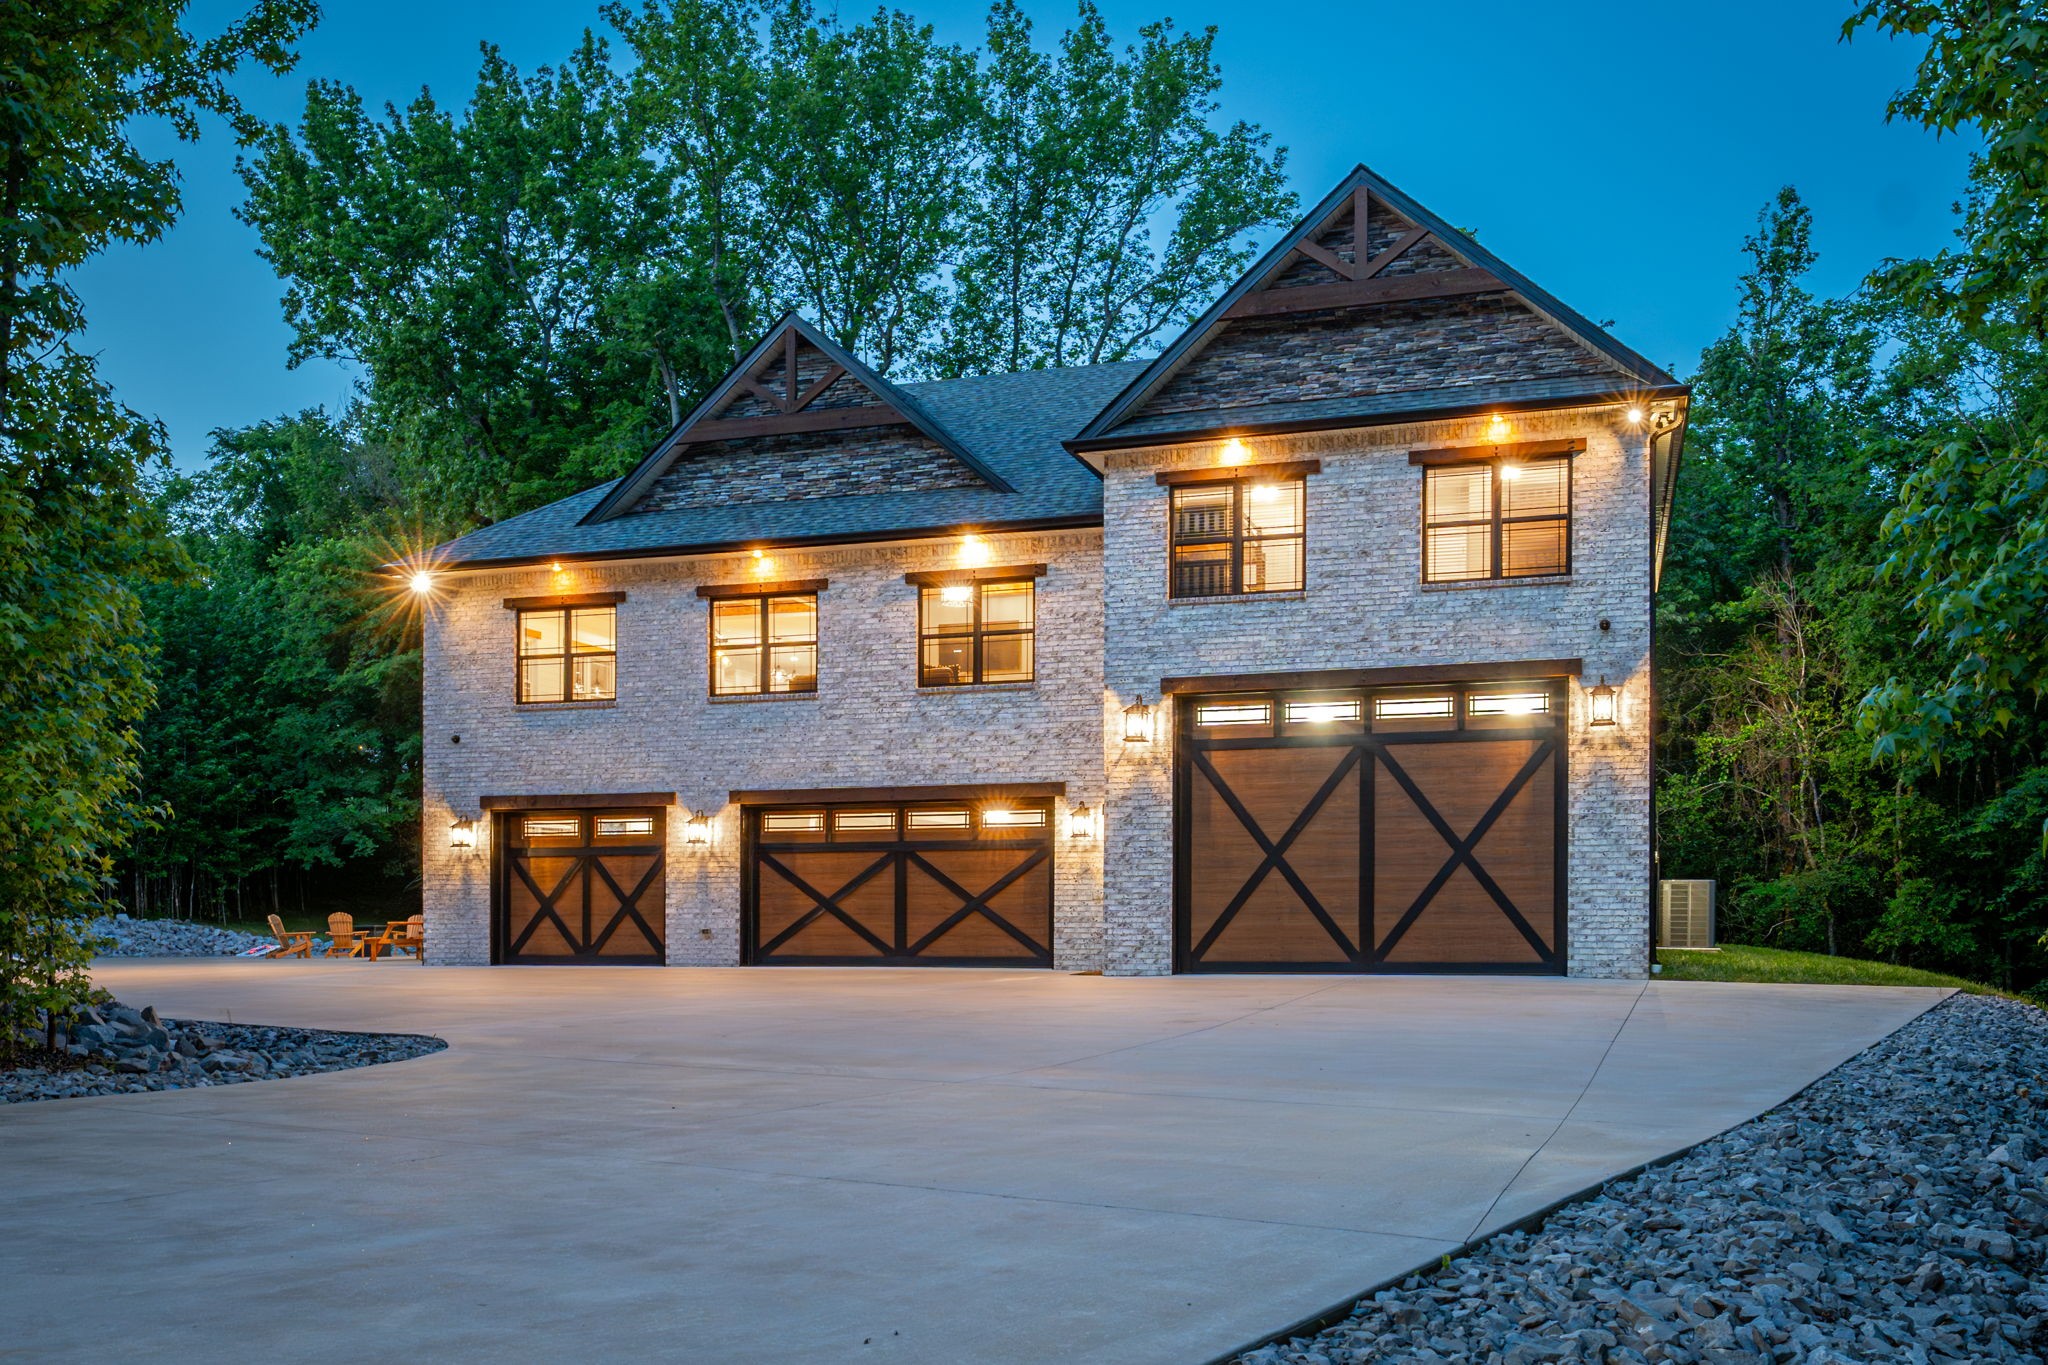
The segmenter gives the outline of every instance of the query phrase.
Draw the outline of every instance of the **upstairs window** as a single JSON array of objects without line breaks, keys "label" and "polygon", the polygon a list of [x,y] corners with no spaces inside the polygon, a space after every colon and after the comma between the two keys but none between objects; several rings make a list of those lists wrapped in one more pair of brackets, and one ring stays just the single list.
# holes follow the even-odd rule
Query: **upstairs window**
[{"label": "upstairs window", "polygon": [[1570,570],[1570,461],[1567,457],[1524,460],[1491,460],[1425,466],[1423,494],[1423,581],[1445,582],[1568,574]]},{"label": "upstairs window", "polygon": [[1177,599],[1303,590],[1305,583],[1305,479],[1249,479],[1185,484],[1171,488],[1171,595]]},{"label": "upstairs window", "polygon": [[711,602],[711,691],[713,696],[728,696],[815,692],[817,684],[818,635],[816,593],[722,598]]},{"label": "upstairs window", "polygon": [[517,701],[522,704],[615,700],[616,696],[616,608],[612,606],[517,611]]},{"label": "upstairs window", "polygon": [[926,584],[920,588],[919,684],[925,687],[1032,681],[1035,675],[1035,597],[1032,579]]}]

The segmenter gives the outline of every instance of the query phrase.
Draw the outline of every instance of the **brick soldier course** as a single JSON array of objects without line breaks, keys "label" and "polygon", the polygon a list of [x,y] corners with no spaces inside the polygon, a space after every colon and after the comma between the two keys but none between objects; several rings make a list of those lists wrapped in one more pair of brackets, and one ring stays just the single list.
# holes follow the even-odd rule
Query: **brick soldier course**
[{"label": "brick soldier course", "polygon": [[[663,961],[714,966],[816,953],[954,962],[1021,952],[1055,968],[1139,975],[1203,968],[1202,937],[1239,945],[1210,959],[1287,970],[1402,970],[1400,934],[1448,948],[1410,953],[1416,967],[1640,977],[1648,967],[1651,888],[1651,598],[1684,424],[1685,389],[1361,167],[1155,361],[893,385],[793,317],[780,322],[686,421],[626,478],[464,537],[432,552],[426,628],[424,866],[426,929],[439,963],[511,961],[509,919],[546,897],[572,855],[508,865],[512,823],[537,810],[660,809],[661,860],[591,861],[599,921],[643,874]],[[1491,466],[1569,450],[1569,558],[1556,573],[1425,582],[1421,461],[1456,459]],[[1237,466],[1303,487],[1302,582],[1278,591],[1175,596],[1170,486]],[[1212,779],[1183,742],[1198,696],[1364,698],[1364,757],[1327,809],[1254,768],[1306,754],[1276,711],[1259,753],[1221,754]],[[1488,721],[1461,718],[1443,743],[1377,748],[1374,698],[1393,687],[1497,682],[1526,660],[1558,706],[1492,746],[1512,758],[1554,749],[1560,807],[1528,773],[1462,793]],[[711,696],[710,596],[751,586],[817,595],[815,691]],[[1029,681],[944,685],[919,654],[920,597],[990,603],[977,582],[1028,580],[1035,621]],[[516,609],[605,601],[616,614],[616,683],[595,700],[521,701],[515,687]],[[862,807],[897,810],[895,833],[780,847],[765,814]],[[919,840],[907,811],[974,808],[974,851]],[[1405,764],[1437,834],[1397,835],[1389,774]],[[1049,828],[1006,832],[987,810],[1042,806]],[[1551,852],[1525,831],[1556,829],[1559,932],[1548,929]],[[1220,841],[1188,802],[1194,793],[1235,810]],[[1127,707],[1156,707],[1142,742],[1127,740]],[[1594,724],[1594,688],[1611,684],[1613,724]],[[467,819],[477,847],[451,847],[450,826]],[[1049,944],[1031,927],[1049,894]],[[1385,889],[1403,857],[1418,879]]]}]

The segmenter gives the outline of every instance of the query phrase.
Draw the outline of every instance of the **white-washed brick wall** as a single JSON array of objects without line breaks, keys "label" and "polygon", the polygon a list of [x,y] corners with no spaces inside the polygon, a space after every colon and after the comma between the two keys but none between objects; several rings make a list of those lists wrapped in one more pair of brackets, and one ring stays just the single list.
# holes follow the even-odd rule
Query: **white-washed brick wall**
[{"label": "white-washed brick wall", "polygon": [[[1650,748],[1648,726],[1651,554],[1646,438],[1608,409],[1514,417],[1510,442],[1583,436],[1588,449],[1573,461],[1573,572],[1569,580],[1442,588],[1422,586],[1420,566],[1420,469],[1407,462],[1410,449],[1491,443],[1480,418],[1248,441],[1255,462],[1319,458],[1323,470],[1308,479],[1307,591],[1288,598],[1174,604],[1166,598],[1168,490],[1155,484],[1155,471],[1218,464],[1220,442],[1111,453],[1105,480],[1105,850],[1104,919],[1110,973],[1164,974],[1172,963],[1171,713],[1161,706],[1150,746],[1126,745],[1120,735],[1121,710],[1138,694],[1154,702],[1161,677],[1583,657],[1587,675],[1572,686],[1568,738],[1569,846],[1568,967],[1575,976],[1642,976],[1648,956]],[[1621,690],[1619,726],[1589,730],[1584,689],[1603,676]]]},{"label": "white-washed brick wall", "polygon": [[[904,573],[957,566],[957,539],[774,553],[769,579],[827,578],[820,600],[819,687],[814,697],[713,702],[707,695],[707,609],[696,586],[756,580],[757,561],[742,555],[442,575],[425,634],[424,901],[430,956],[443,964],[489,961],[488,822],[482,823],[475,855],[454,855],[447,846],[450,820],[477,814],[481,796],[678,791],[682,805],[670,810],[667,940],[671,964],[737,964],[740,953],[740,827],[730,790],[1064,781],[1067,795],[1056,809],[1054,965],[1076,970],[1102,967],[1101,843],[1065,838],[1065,809],[1078,801],[1101,808],[1102,585],[1099,531],[987,535],[992,565],[1047,563],[1037,587],[1037,681],[1022,686],[921,690],[916,687],[917,592]],[[504,598],[612,590],[628,594],[618,611],[618,702],[595,707],[520,708],[513,697],[513,615]],[[699,807],[714,814],[709,847],[687,846],[683,816]]]}]

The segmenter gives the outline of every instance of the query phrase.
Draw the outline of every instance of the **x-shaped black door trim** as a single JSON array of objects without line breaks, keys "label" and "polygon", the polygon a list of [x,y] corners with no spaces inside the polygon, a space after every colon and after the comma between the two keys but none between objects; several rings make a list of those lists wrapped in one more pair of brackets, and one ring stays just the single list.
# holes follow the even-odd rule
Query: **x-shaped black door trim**
[{"label": "x-shaped black door trim", "polygon": [[553,891],[544,893],[531,875],[527,858],[516,852],[507,861],[536,898],[537,903],[533,917],[518,937],[507,949],[507,956],[517,955],[545,919],[553,922],[565,943],[573,947],[578,939],[557,911],[555,902],[582,870],[583,859],[576,856]]},{"label": "x-shaped black door trim", "polygon": [[814,902],[814,907],[757,949],[760,956],[766,956],[828,912],[868,942],[883,956],[894,956],[893,948],[840,908],[837,902],[893,864],[894,854],[885,853],[830,896],[826,896],[772,855],[762,850],[758,855],[761,865],[772,869]]},{"label": "x-shaped black door trim", "polygon": [[1347,746],[1336,766],[1277,842],[1268,838],[1213,765],[1206,751],[1192,750],[1193,763],[1264,853],[1264,858],[1189,953],[1197,961],[1205,955],[1270,873],[1276,869],[1347,957],[1355,960],[1360,952],[1284,858],[1287,851],[1312,822],[1349,773],[1356,769],[1362,757],[1360,748]]},{"label": "x-shaped black door trim", "polygon": [[[552,890],[544,893],[529,871],[532,850],[514,849],[506,861],[534,896],[537,904],[528,923],[506,950],[506,956],[518,956],[543,921],[552,921],[574,957],[598,957],[623,922],[629,917],[645,937],[650,952],[661,953],[661,940],[639,911],[639,901],[663,870],[663,859],[657,851],[630,895],[624,892],[612,876],[602,852],[580,852],[556,854],[550,849],[543,856],[568,856],[572,864]],[[585,944],[560,915],[556,902],[585,872],[594,870],[605,882],[621,904],[608,923]]]},{"label": "x-shaped black door trim", "polygon": [[1451,850],[1449,857],[1377,947],[1376,955],[1383,958],[1400,940],[1462,864],[1544,962],[1554,961],[1554,954],[1475,857],[1473,851],[1557,747],[1554,740],[1542,740],[1509,783],[1464,837],[1458,836],[1399,763],[1383,746],[1377,755],[1387,771]]},{"label": "x-shaped black door trim", "polygon": [[1003,930],[1035,956],[1049,956],[1049,947],[1032,939],[991,908],[986,901],[996,896],[1049,857],[1049,850],[1039,845],[1024,861],[978,895],[970,894],[959,884],[932,864],[918,850],[907,853],[908,860],[965,903],[905,951],[910,956],[918,955],[972,913],[979,913]]}]

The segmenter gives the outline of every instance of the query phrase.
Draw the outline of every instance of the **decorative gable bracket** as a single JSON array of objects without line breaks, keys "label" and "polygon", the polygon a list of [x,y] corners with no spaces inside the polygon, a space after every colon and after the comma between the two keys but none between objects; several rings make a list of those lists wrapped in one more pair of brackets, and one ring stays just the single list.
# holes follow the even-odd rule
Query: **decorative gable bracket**
[{"label": "decorative gable bracket", "polygon": [[[712,442],[908,425],[964,465],[993,490],[1016,491],[989,466],[971,454],[909,396],[793,313],[786,314],[639,466],[614,486],[583,519],[582,524],[597,524],[626,513],[690,446]],[[862,390],[863,401],[820,407],[815,404],[845,380]],[[823,371],[807,381],[801,378],[802,362],[812,353],[824,360]],[[733,417],[725,414],[743,404],[756,410]]]},{"label": "decorative gable bracket", "polygon": [[[1347,211],[1342,203],[1307,232],[1288,242],[1278,268],[1298,257],[1312,260],[1341,277],[1338,283],[1280,288],[1264,287],[1242,294],[1221,315],[1225,319],[1272,316],[1337,308],[1448,297],[1509,289],[1510,285],[1492,271],[1474,266],[1424,272],[1395,278],[1379,278],[1385,269],[1438,234],[1427,225],[1410,228],[1384,250],[1368,258],[1363,254],[1372,197],[1367,183],[1353,185],[1348,208],[1357,245],[1350,260],[1317,242]],[[1276,267],[1267,272],[1268,281],[1280,271]],[[1440,243],[1455,253],[1454,245]]]}]

